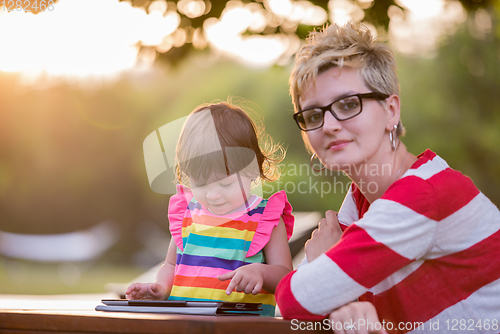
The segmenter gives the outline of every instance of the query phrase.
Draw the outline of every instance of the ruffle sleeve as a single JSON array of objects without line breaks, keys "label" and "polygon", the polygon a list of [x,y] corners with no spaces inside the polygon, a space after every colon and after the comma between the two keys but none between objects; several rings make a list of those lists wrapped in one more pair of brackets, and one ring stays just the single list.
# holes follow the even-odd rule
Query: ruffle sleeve
[{"label": "ruffle sleeve", "polygon": [[270,197],[262,215],[256,230],[249,249],[247,253],[247,258],[256,254],[267,244],[270,239],[271,234],[274,228],[279,224],[280,218],[282,218],[286,228],[288,241],[293,233],[294,217],[291,213],[292,211],[292,207],[287,198],[285,191],[279,191]]},{"label": "ruffle sleeve", "polygon": [[182,230],[182,226],[183,220],[185,216],[188,205],[192,198],[192,193],[190,189],[186,187],[181,185],[176,185],[177,193],[170,197],[169,204],[168,215],[170,232],[174,241],[179,248],[183,251]]}]

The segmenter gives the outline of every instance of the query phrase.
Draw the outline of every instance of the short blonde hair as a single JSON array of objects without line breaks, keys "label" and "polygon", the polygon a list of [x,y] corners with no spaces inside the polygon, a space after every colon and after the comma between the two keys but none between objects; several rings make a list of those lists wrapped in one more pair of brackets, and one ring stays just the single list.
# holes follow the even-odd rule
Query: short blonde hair
[{"label": "short blonde hair", "polygon": [[[333,67],[344,67],[358,68],[365,83],[372,91],[390,95],[395,94],[399,95],[399,82],[396,71],[396,63],[393,52],[387,44],[376,41],[368,28],[362,24],[349,22],[344,27],[334,24],[325,27],[320,31],[311,31],[305,44],[296,55],[295,65],[289,80],[291,97],[296,112],[301,110],[300,99],[310,84],[314,85],[318,75]],[[404,135],[405,130],[400,120],[396,133],[398,137]],[[307,148],[312,151],[311,147],[304,132],[303,137]]]},{"label": "short blonde hair", "polygon": [[280,177],[280,172],[277,164],[283,160],[285,150],[279,145],[273,143],[269,136],[265,135],[262,127],[258,127],[242,108],[226,102],[199,105],[193,110],[183,126],[176,148],[176,154],[177,166],[176,170],[179,183],[186,183],[186,176],[201,180],[208,179],[211,173],[216,172],[229,176],[237,171],[250,178],[256,178],[260,176],[262,180],[273,181]]}]

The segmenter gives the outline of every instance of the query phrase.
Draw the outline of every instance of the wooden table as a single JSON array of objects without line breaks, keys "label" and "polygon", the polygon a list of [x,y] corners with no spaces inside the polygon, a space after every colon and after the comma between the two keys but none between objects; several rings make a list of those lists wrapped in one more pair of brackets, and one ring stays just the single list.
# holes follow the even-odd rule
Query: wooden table
[{"label": "wooden table", "polygon": [[[78,302],[69,303],[68,309],[54,309],[53,304],[44,302],[34,297],[33,302],[34,308],[26,307],[31,304],[29,298],[24,298],[19,305],[8,301],[0,295],[0,334],[13,334],[28,333],[32,334],[63,333],[139,333],[144,334],[163,333],[170,334],[177,333],[224,334],[228,333],[241,334],[263,334],[298,333],[297,325],[292,326],[292,322],[281,318],[263,317],[228,316],[203,316],[108,312],[102,312],[89,309],[89,304],[93,307],[100,303],[86,300],[82,309],[78,309]],[[48,305],[53,309],[35,309],[39,305]],[[53,302],[57,305],[58,299],[45,300]],[[308,330],[307,333],[316,333],[321,331]],[[13,307],[5,307],[6,303]]]},{"label": "wooden table", "polygon": [[274,334],[283,333],[296,333],[298,330],[292,330],[291,322],[280,318],[232,316],[203,316],[181,315],[168,315],[125,313],[117,313],[90,311],[71,311],[29,310],[0,310],[0,333],[10,334],[19,333],[27,333],[38,334],[54,332],[61,333],[142,333],[146,334],[153,333],[197,333],[204,334],[211,333],[258,334],[270,333]]}]

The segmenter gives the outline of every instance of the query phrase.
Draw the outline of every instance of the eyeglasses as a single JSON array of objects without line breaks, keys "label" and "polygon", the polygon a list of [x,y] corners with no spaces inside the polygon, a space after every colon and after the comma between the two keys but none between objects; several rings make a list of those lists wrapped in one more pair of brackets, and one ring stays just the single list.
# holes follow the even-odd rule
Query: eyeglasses
[{"label": "eyeglasses", "polygon": [[362,110],[362,99],[370,99],[383,100],[389,97],[389,95],[377,92],[372,92],[370,93],[349,95],[341,98],[324,107],[317,107],[300,111],[294,114],[293,116],[300,129],[304,131],[312,131],[321,128],[324,124],[324,118],[325,112],[329,111],[338,121],[344,121],[352,118],[360,114]]}]

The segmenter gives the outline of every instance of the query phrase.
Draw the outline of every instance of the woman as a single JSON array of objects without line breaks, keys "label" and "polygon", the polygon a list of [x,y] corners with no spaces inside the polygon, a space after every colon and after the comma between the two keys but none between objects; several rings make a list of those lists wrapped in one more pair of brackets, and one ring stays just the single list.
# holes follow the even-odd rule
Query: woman
[{"label": "woman", "polygon": [[[399,86],[394,57],[388,46],[375,41],[367,28],[350,24],[343,27],[333,25],[320,32],[313,32],[297,56],[290,80],[291,93],[295,109],[294,117],[302,132],[306,146],[327,169],[344,171],[353,182],[337,216],[329,210],[306,246],[307,263],[283,278],[276,289],[276,299],[284,318],[320,320],[329,316],[331,327],[338,333],[358,333],[379,332],[454,333],[472,327],[472,332],[499,333],[498,312],[500,305],[500,211],[474,185],[469,178],[450,168],[443,159],[429,149],[417,156],[410,154],[399,138],[405,132],[400,120]],[[346,228],[338,242],[341,233],[338,222]],[[351,302],[359,298],[362,302]]]}]

